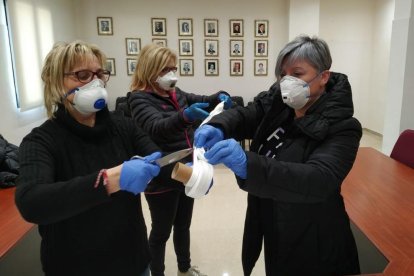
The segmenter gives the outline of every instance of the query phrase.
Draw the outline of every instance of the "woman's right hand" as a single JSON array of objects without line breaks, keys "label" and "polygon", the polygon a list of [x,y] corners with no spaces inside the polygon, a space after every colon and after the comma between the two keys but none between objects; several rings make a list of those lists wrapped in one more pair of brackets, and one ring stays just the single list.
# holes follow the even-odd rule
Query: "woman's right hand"
[{"label": "woman's right hand", "polygon": [[190,106],[184,109],[183,113],[185,118],[189,121],[194,121],[198,119],[203,120],[209,116],[209,113],[201,108],[205,108],[209,106],[209,103],[195,103]]},{"label": "woman's right hand", "polygon": [[153,178],[159,174],[160,168],[158,164],[151,162],[161,157],[161,152],[155,152],[152,154],[145,157],[144,156],[144,160],[139,159],[135,159],[126,161],[121,165],[111,169],[107,169],[107,175],[108,179],[107,190],[109,194],[121,190],[130,192],[136,195],[144,191],[149,183]]}]

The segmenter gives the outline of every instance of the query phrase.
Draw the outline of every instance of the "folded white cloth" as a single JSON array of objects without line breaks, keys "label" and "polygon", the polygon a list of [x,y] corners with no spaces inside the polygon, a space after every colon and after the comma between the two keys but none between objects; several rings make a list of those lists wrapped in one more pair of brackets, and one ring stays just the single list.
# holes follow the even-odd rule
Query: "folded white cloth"
[{"label": "folded white cloth", "polygon": [[[211,184],[213,180],[214,170],[212,165],[208,163],[204,156],[205,149],[201,148],[195,148],[193,154],[193,168],[191,177],[185,185],[185,192],[187,196],[195,198],[199,198],[205,195],[209,190]],[[224,110],[224,102],[221,102],[216,106],[214,110],[210,112],[209,116],[202,122],[200,126],[206,123],[214,116],[220,113]]]}]

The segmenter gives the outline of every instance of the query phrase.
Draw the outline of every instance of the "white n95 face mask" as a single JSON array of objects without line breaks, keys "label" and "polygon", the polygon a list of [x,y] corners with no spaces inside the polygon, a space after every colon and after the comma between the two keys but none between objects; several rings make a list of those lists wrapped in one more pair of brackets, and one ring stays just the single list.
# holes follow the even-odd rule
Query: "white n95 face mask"
[{"label": "white n95 face mask", "polygon": [[105,83],[100,79],[95,79],[82,87],[78,87],[72,90],[65,95],[65,98],[71,94],[75,93],[74,99],[72,104],[77,111],[84,115],[89,115],[93,113],[103,109],[107,104],[107,100],[108,96],[107,91],[105,88]]},{"label": "white n95 face mask", "polygon": [[161,77],[159,76],[156,81],[162,89],[169,91],[174,89],[178,79],[174,72],[171,71]]},{"label": "white n95 face mask", "polygon": [[284,103],[294,109],[300,109],[305,106],[308,101],[310,96],[310,89],[308,83],[298,78],[291,76],[286,75],[281,79],[280,84],[282,99]]}]

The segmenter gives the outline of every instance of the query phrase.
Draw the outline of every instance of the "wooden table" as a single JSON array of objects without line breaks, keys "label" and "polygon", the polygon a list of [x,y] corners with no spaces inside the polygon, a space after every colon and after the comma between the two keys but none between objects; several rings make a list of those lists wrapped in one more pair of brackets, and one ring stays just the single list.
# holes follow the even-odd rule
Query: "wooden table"
[{"label": "wooden table", "polygon": [[414,169],[407,166],[391,158],[372,148],[360,147],[356,160],[352,169],[342,185],[342,194],[344,198],[347,212],[353,222],[388,259],[389,263],[384,272],[376,275],[414,275]]},{"label": "wooden table", "polygon": [[23,219],[18,211],[16,206],[14,202],[14,196],[15,188],[9,188],[5,189],[0,189],[0,259],[31,229],[34,225],[27,222]]}]

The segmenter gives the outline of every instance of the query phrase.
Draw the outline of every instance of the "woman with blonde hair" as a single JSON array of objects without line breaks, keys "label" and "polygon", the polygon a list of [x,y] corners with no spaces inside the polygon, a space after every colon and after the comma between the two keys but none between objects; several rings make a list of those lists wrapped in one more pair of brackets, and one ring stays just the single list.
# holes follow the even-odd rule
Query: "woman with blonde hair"
[{"label": "woman with blonde hair", "polygon": [[[203,96],[185,92],[176,86],[177,80],[176,72],[177,57],[175,53],[168,48],[152,44],[144,47],[138,56],[136,69],[132,80],[130,96],[128,100],[130,106],[133,119],[138,126],[142,127],[161,148],[166,153],[192,147],[194,130],[199,124],[220,101],[225,101],[225,108],[231,107],[231,99],[226,92],[221,91],[209,96]],[[151,264],[151,272],[153,276],[164,275],[165,246],[173,226],[174,228],[173,239],[178,265],[178,275],[202,275],[196,268],[191,266],[190,253],[190,229],[194,199],[186,196],[182,184],[172,179],[168,181],[152,181],[146,190],[145,195],[151,211],[152,225],[149,240],[152,259]],[[192,161],[190,156],[186,161]]]},{"label": "woman with blonde hair", "polygon": [[[109,112],[107,106],[107,92],[105,86],[110,77],[110,72],[104,69],[105,55],[96,46],[80,41],[69,43],[56,43],[47,56],[42,71],[42,79],[44,83],[44,96],[48,119],[40,126],[33,129],[23,140],[20,146],[20,178],[16,192],[16,203],[22,215],[27,221],[38,224],[41,237],[41,260],[45,275],[112,275],[149,276],[149,263],[150,257],[145,223],[141,207],[140,194],[146,187],[148,182],[160,172],[159,166],[152,164],[152,160],[160,157],[159,149],[142,130],[134,126],[133,122],[123,117],[117,117]],[[129,160],[136,154],[147,156],[144,160]]]}]

